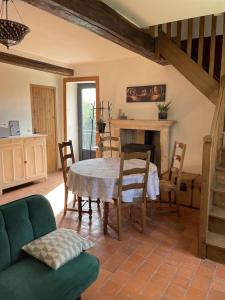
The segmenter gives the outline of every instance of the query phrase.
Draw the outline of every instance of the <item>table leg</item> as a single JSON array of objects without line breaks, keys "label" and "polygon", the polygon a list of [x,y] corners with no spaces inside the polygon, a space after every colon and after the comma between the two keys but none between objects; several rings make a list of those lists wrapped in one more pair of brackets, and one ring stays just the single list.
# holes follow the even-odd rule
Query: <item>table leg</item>
[{"label": "table leg", "polygon": [[108,222],[109,206],[109,202],[104,202],[103,206],[104,210],[103,215],[103,230],[104,234],[107,234],[108,230],[107,229]]},{"label": "table leg", "polygon": [[89,202],[88,200],[89,206],[89,218],[91,221],[92,217],[92,208],[91,197],[89,197]]},{"label": "table leg", "polygon": [[80,223],[82,219],[82,199],[79,195],[78,198],[78,216]]}]

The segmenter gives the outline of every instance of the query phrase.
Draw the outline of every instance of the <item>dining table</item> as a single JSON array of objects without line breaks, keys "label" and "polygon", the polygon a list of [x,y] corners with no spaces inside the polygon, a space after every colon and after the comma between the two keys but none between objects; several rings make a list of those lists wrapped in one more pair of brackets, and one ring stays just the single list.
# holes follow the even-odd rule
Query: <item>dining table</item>
[{"label": "dining table", "polygon": [[[68,189],[74,193],[81,197],[90,197],[93,199],[101,199],[101,201],[106,201],[110,202],[118,196],[118,185],[120,162],[120,158],[113,157],[115,158],[95,158],[76,162],[70,166],[67,182]],[[156,200],[159,193],[159,179],[156,165],[150,162],[147,186],[147,199]],[[145,161],[140,159],[131,159],[125,161],[124,168],[126,169],[137,168],[141,168],[145,166]],[[134,198],[139,196],[140,190],[131,190],[123,192],[123,202],[131,202]],[[143,182],[143,174],[128,175],[124,180],[126,180],[125,184],[136,182]]]}]

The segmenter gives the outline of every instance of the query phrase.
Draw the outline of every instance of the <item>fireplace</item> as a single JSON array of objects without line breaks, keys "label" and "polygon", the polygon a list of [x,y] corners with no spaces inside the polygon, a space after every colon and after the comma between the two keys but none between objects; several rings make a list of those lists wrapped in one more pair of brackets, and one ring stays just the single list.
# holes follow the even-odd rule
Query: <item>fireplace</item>
[{"label": "fireplace", "polygon": [[137,147],[141,150],[141,147],[144,150],[146,146],[153,150],[153,155],[152,160],[157,166],[160,174],[168,170],[169,162],[169,151],[170,129],[176,121],[170,120],[120,120],[116,120],[112,120],[112,135],[120,137],[121,142],[122,150],[131,151]]},{"label": "fireplace", "polygon": [[[161,161],[160,154],[161,156],[160,145],[160,140],[159,131],[142,130],[141,132],[139,129],[137,133],[133,130],[126,129],[126,130],[121,129],[120,132],[121,146],[121,150],[124,152],[146,152],[150,150],[151,154],[150,161],[157,165],[158,170],[162,169],[161,168]],[[132,135],[133,132],[132,141],[127,142],[127,136]],[[137,140],[137,136],[138,134],[138,138]]]}]

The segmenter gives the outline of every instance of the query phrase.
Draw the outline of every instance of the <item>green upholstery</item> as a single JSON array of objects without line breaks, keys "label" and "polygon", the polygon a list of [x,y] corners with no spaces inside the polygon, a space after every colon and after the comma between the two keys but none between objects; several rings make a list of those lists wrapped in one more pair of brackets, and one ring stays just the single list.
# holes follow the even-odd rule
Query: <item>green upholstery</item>
[{"label": "green upholstery", "polygon": [[96,257],[84,252],[74,259],[56,271],[50,268],[27,254],[21,250],[22,246],[31,241],[56,229],[55,219],[50,205],[46,198],[40,195],[36,195],[18,200],[2,206],[0,206],[0,300],[7,300],[73,300],[79,297],[82,293],[90,284],[96,280],[99,270],[99,262]]},{"label": "green upholstery", "polygon": [[48,233],[56,228],[55,218],[53,214],[52,209],[48,201],[43,196],[39,195],[36,195],[18,200],[2,206],[0,206],[0,237],[3,233],[3,237],[0,238],[0,249],[4,249],[5,255],[1,253],[0,256],[0,271],[8,267],[13,264],[20,259],[25,255],[21,248],[22,246],[35,239],[43,235]]},{"label": "green upholstery", "polygon": [[86,288],[97,278],[98,272],[98,261],[96,257],[92,256],[87,253],[83,252],[79,257],[74,259],[56,271],[51,269],[46,265],[31,257],[27,257],[13,265],[6,270],[0,273],[0,299],[21,300],[66,300],[64,299],[73,300],[79,297]]}]

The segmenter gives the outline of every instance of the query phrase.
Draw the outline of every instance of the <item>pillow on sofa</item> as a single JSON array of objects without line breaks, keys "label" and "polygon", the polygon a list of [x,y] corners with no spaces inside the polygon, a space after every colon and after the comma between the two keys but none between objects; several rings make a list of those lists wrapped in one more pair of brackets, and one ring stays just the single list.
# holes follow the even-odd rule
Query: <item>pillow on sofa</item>
[{"label": "pillow on sofa", "polygon": [[22,247],[23,250],[37,259],[48,265],[50,267],[56,270],[67,262],[76,257],[84,250],[86,250],[94,246],[93,242],[84,238],[77,234],[74,230],[70,229],[60,228],[45,235],[33,241]]}]

